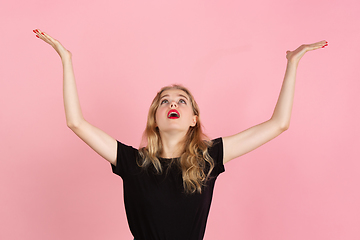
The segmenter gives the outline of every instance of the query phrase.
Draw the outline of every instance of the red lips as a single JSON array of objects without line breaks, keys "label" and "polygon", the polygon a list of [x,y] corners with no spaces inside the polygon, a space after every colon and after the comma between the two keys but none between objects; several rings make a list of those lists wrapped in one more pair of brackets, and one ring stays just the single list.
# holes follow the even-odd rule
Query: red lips
[{"label": "red lips", "polygon": [[176,119],[180,117],[180,115],[178,111],[174,109],[173,109],[169,111],[167,115],[169,119]]}]

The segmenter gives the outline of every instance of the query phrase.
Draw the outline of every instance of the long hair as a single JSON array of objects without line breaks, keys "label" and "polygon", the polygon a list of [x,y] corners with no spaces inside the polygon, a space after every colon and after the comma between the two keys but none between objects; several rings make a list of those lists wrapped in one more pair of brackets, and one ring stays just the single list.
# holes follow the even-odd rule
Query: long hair
[{"label": "long hair", "polygon": [[184,189],[186,193],[192,193],[196,192],[200,193],[214,167],[214,162],[208,153],[208,149],[213,143],[203,134],[200,118],[199,108],[191,93],[186,88],[181,85],[170,85],[162,88],[157,94],[153,100],[149,109],[146,128],[143,135],[143,146],[146,145],[145,147],[141,147],[139,151],[141,158],[138,163],[140,167],[147,168],[153,166],[157,174],[161,174],[163,170],[159,157],[162,152],[163,148],[160,133],[156,123],[155,115],[160,103],[160,98],[162,93],[167,90],[174,89],[178,89],[184,91],[189,97],[190,102],[192,106],[193,112],[197,117],[197,121],[195,126],[189,128],[185,138],[183,152],[177,164],[181,169]]}]

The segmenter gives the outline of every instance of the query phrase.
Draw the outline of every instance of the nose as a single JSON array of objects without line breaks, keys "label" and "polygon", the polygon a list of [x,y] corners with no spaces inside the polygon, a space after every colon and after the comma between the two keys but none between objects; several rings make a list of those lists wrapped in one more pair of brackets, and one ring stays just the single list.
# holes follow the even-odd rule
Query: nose
[{"label": "nose", "polygon": [[177,107],[177,103],[174,101],[172,101],[170,105],[171,108]]}]

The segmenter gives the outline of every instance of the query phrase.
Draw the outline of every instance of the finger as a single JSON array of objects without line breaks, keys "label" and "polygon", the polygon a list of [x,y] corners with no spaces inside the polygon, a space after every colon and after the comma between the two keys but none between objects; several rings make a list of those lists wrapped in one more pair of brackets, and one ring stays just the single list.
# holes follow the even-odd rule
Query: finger
[{"label": "finger", "polygon": [[46,42],[47,43],[53,46],[55,43],[53,42],[55,42],[53,38],[52,38],[47,34],[46,33],[41,31],[40,29],[36,29],[35,32],[39,38]]},{"label": "finger", "polygon": [[40,30],[41,29],[36,29],[36,34],[37,32],[38,36],[44,40],[47,39],[45,40],[49,40],[49,36],[45,36],[45,33]]},{"label": "finger", "polygon": [[324,40],[325,41],[322,41],[323,46],[321,47],[323,48],[327,46],[328,46],[328,42]]},{"label": "finger", "polygon": [[54,39],[50,36],[44,32],[40,30],[37,31],[39,31],[39,35],[40,34],[45,38],[53,41]]},{"label": "finger", "polygon": [[39,38],[39,34],[37,29],[33,30],[33,32],[34,32],[36,37]]},{"label": "finger", "polygon": [[40,31],[42,30],[36,29],[32,31],[36,34],[37,37],[43,40],[44,40],[44,36],[42,32]]},{"label": "finger", "polygon": [[328,42],[324,40],[319,42],[318,42],[314,44],[316,47],[322,47],[328,44]]},{"label": "finger", "polygon": [[308,51],[317,49],[326,47],[327,45],[328,47],[328,42],[324,40],[322,41],[311,44],[308,45]]}]

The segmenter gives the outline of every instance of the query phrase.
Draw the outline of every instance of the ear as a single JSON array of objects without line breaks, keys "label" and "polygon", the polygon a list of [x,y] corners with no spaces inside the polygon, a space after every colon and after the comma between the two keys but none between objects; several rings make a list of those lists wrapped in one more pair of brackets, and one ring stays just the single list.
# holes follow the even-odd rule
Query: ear
[{"label": "ear", "polygon": [[198,116],[196,115],[194,115],[192,121],[191,126],[194,127],[195,127],[197,122]]}]

